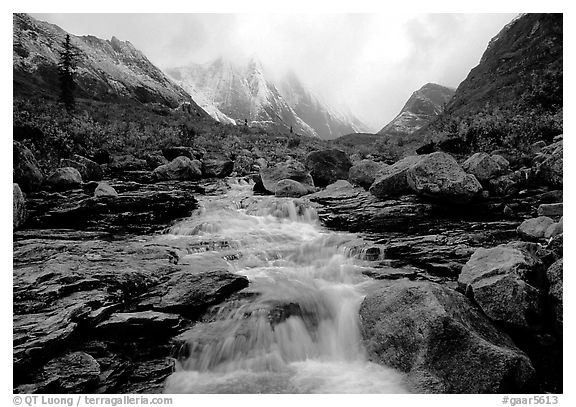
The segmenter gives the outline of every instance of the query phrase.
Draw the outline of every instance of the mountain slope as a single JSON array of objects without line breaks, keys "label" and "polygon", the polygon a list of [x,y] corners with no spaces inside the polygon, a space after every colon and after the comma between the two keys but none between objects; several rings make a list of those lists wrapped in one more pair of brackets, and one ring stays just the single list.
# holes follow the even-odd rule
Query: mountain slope
[{"label": "mountain slope", "polygon": [[492,39],[477,66],[471,70],[468,76],[458,87],[454,97],[447,107],[453,113],[478,111],[488,105],[504,107],[502,106],[518,105],[517,101],[522,101],[529,107],[539,105],[546,109],[562,105],[563,37],[563,27],[562,14],[526,14],[520,16],[504,27],[497,36]]},{"label": "mountain slope", "polygon": [[188,92],[217,120],[227,122],[232,121],[242,125],[246,119],[252,125],[281,128],[286,132],[291,126],[294,132],[325,139],[333,138],[363,128],[362,124],[350,114],[346,115],[329,108],[303,86],[293,73],[279,82],[275,82],[270,79],[261,63],[254,57],[245,65],[235,64],[222,58],[216,60],[207,64],[194,64],[184,67],[168,69],[167,73]]},{"label": "mountain slope", "polygon": [[[183,103],[189,104],[190,110],[200,116],[207,116],[205,112],[196,105],[189,95],[149,61],[144,54],[127,41],[123,42],[114,37],[110,40],[105,40],[92,36],[78,36],[70,35],[72,45],[78,50],[79,58],[76,80],[78,96],[102,101],[121,100],[135,100],[142,103],[155,102],[171,107],[176,107]],[[13,14],[13,77],[15,94],[41,92],[56,93],[60,90],[57,66],[60,57],[59,52],[67,33],[58,26],[37,20],[26,14]]]},{"label": "mountain slope", "polygon": [[380,130],[377,134],[384,135],[409,135],[428,124],[442,112],[445,106],[455,93],[454,89],[431,83],[429,83],[413,93],[404,106],[399,114],[389,123]]}]

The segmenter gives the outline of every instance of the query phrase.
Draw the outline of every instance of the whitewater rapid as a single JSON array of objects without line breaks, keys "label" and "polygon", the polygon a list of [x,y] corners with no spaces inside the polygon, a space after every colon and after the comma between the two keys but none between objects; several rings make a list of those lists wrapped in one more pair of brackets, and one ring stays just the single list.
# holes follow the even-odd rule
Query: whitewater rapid
[{"label": "whitewater rapid", "polygon": [[363,298],[363,287],[370,282],[362,273],[362,261],[351,255],[349,243],[358,239],[352,234],[329,231],[320,226],[314,209],[299,200],[252,196],[252,185],[242,181],[235,181],[226,195],[203,197],[200,207],[191,217],[175,225],[162,238],[180,241],[181,246],[191,248],[185,260],[190,263],[212,256],[226,259],[229,271],[248,277],[251,285],[240,295],[223,305],[213,309],[210,317],[194,325],[178,339],[184,343],[173,374],[166,380],[165,393],[404,393],[403,376],[397,371],[369,362],[361,338],[358,311]]}]

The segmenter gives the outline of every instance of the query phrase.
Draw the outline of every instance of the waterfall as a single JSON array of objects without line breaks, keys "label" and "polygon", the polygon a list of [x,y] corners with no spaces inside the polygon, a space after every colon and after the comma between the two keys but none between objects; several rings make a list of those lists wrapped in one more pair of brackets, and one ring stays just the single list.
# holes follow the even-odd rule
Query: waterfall
[{"label": "waterfall", "polygon": [[[182,240],[185,245],[196,246],[204,242],[220,242],[216,251],[220,257],[232,259],[228,263],[231,271],[248,277],[251,283],[244,295],[213,309],[210,317],[194,325],[178,339],[183,343],[175,372],[167,379],[165,389],[168,393],[392,393],[405,392],[402,374],[368,361],[361,339],[358,311],[363,298],[362,286],[367,280],[361,273],[362,267],[345,244],[358,238],[352,234],[327,231],[320,226],[315,211],[304,201],[296,199],[251,196],[251,184],[234,184],[226,196],[205,197],[198,211],[168,231],[167,238]],[[209,249],[205,252],[192,251],[187,260],[193,262],[198,256],[215,255]]]}]

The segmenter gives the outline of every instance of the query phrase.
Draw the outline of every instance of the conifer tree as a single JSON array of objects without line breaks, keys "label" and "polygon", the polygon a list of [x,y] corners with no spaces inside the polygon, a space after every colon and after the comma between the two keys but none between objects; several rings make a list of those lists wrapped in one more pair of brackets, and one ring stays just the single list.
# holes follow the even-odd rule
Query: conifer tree
[{"label": "conifer tree", "polygon": [[79,55],[77,50],[71,43],[70,36],[68,33],[62,44],[62,50],[59,51],[60,55],[60,60],[58,64],[58,68],[60,80],[60,88],[61,92],[60,97],[65,107],[69,112],[74,110],[75,104],[75,92],[76,84],[74,80]]}]

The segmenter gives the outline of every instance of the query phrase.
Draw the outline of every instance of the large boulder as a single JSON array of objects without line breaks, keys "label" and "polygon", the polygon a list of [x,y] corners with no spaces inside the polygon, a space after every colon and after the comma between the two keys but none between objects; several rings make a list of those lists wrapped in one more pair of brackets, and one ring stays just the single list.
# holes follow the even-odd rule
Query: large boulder
[{"label": "large boulder", "polygon": [[315,188],[308,185],[301,184],[300,182],[289,179],[285,179],[278,182],[275,194],[278,197],[294,197],[296,198],[315,192]]},{"label": "large boulder", "polygon": [[563,234],[563,217],[561,217],[559,221],[560,222],[554,223],[547,228],[545,232],[544,237],[545,239],[549,239],[561,234]]},{"label": "large boulder", "polygon": [[490,321],[463,295],[442,285],[428,282],[402,280],[397,282],[385,282],[380,284],[367,295],[360,307],[360,315],[364,340],[371,359],[406,373],[412,391],[438,393],[507,393],[527,391],[534,375],[534,370],[528,357],[516,347],[509,337],[494,327]]},{"label": "large boulder", "polygon": [[174,159],[169,163],[158,167],[153,171],[154,177],[158,180],[194,180],[202,178],[202,163],[197,160],[191,160],[189,157],[181,156]]},{"label": "large boulder", "polygon": [[211,178],[223,178],[229,176],[233,172],[234,168],[234,162],[224,156],[214,155],[203,158],[202,163],[202,172],[204,177]]},{"label": "large boulder", "polygon": [[549,286],[548,293],[548,300],[551,306],[554,319],[554,324],[557,331],[561,336],[563,329],[563,259],[559,259],[549,267],[546,273]]},{"label": "large boulder", "polygon": [[387,164],[367,159],[362,160],[357,162],[349,169],[348,179],[351,184],[362,186],[366,189],[370,188],[377,176],[378,172],[388,167]]},{"label": "large boulder", "polygon": [[539,156],[536,157],[535,164],[537,174],[540,181],[546,185],[554,187],[562,187],[563,183],[563,141],[561,140],[543,149]]},{"label": "large boulder", "polygon": [[562,216],[563,214],[563,203],[561,202],[559,203],[541,204],[538,208],[538,215],[541,216]]},{"label": "large boulder", "polygon": [[314,186],[314,182],[311,175],[301,163],[297,161],[289,159],[286,162],[280,163],[274,166],[268,166],[260,168],[260,175],[264,189],[272,194],[276,192],[278,182],[285,179],[291,179],[305,185]]},{"label": "large boulder", "polygon": [[504,163],[505,159],[499,155],[501,163],[500,163],[488,154],[483,152],[478,152],[467,159],[462,165],[462,169],[466,172],[475,176],[477,180],[482,183],[486,183],[490,180],[498,176],[502,175],[509,165],[507,167]]},{"label": "large boulder", "polygon": [[23,191],[28,192],[38,190],[44,181],[44,176],[34,156],[30,150],[22,144],[14,140],[13,145],[13,182],[18,184]]},{"label": "large boulder", "polygon": [[545,238],[546,232],[548,228],[554,224],[554,220],[546,216],[540,216],[538,217],[525,220],[517,229],[518,234],[524,239],[531,240],[537,240]]},{"label": "large boulder", "polygon": [[346,153],[340,150],[334,149],[329,150],[315,151],[308,154],[305,161],[305,166],[310,172],[316,186],[323,187],[333,183],[338,180],[347,180],[350,167],[352,167],[352,163]]},{"label": "large boulder", "polygon": [[435,152],[423,157],[407,171],[407,178],[410,188],[420,195],[453,203],[463,203],[468,202],[478,195],[481,191],[482,187],[474,175],[468,174],[461,168],[453,157],[446,153],[442,152]]},{"label": "large boulder", "polygon": [[148,165],[148,168],[152,170],[162,165],[166,165],[169,161],[162,155],[158,153],[150,153],[145,156],[145,159]]},{"label": "large boulder", "polygon": [[523,244],[518,242],[486,249],[482,248],[478,249],[464,266],[458,278],[458,287],[468,296],[473,299],[489,318],[496,322],[515,328],[527,330],[537,329],[541,327],[543,312],[542,294],[540,288],[543,284],[543,266],[541,262],[535,255],[538,245],[529,243]]},{"label": "large boulder", "polygon": [[26,207],[25,202],[25,198],[18,184],[13,183],[13,229],[16,229],[22,225],[26,221],[27,215]]},{"label": "large boulder", "polygon": [[81,186],[83,181],[80,173],[77,169],[70,167],[62,167],[64,168],[59,168],[49,175],[45,182],[47,186],[54,190],[64,190],[73,189],[77,188]]},{"label": "large boulder", "polygon": [[72,167],[77,169],[80,173],[84,181],[100,181],[103,177],[103,173],[102,169],[99,164],[85,157],[75,154],[69,159],[63,159],[61,163],[62,167]]},{"label": "large boulder", "polygon": [[420,156],[408,156],[389,166],[385,167],[380,171],[378,172],[374,181],[370,188],[370,193],[380,199],[385,199],[403,194],[405,193],[412,192],[408,183],[407,176],[408,171],[416,165],[423,158]]}]

